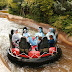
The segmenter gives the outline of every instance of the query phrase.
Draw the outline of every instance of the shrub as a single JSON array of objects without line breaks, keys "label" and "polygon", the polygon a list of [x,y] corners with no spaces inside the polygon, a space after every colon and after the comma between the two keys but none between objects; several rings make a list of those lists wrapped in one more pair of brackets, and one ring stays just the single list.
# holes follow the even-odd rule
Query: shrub
[{"label": "shrub", "polygon": [[0,10],[4,9],[7,5],[5,2],[0,2]]},{"label": "shrub", "polygon": [[62,30],[70,35],[72,35],[72,17],[68,15],[64,16],[59,16],[57,19],[52,25],[61,30]]}]

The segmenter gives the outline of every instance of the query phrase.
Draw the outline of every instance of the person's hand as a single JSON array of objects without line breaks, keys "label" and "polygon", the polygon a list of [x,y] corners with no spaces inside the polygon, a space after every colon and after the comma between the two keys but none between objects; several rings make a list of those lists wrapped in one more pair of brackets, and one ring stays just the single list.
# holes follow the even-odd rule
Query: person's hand
[{"label": "person's hand", "polygon": [[29,36],[25,38],[31,37]]},{"label": "person's hand", "polygon": [[24,36],[23,36],[24,38],[26,37]]}]

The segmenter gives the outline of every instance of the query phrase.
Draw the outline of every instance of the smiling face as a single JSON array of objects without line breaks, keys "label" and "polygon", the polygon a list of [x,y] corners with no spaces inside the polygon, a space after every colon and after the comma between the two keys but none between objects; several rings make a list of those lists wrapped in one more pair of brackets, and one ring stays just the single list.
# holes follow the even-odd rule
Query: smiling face
[{"label": "smiling face", "polygon": [[16,33],[17,35],[18,31],[17,29],[15,33]]},{"label": "smiling face", "polygon": [[50,33],[50,28],[49,31]]},{"label": "smiling face", "polygon": [[39,34],[41,32],[39,28],[38,30]]},{"label": "smiling face", "polygon": [[26,33],[27,33],[26,29],[25,32]]}]

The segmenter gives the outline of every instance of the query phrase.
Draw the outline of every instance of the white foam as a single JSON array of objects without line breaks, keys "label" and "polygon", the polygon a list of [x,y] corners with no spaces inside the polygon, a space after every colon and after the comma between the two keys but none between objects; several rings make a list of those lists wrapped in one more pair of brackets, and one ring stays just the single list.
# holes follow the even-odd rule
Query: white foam
[{"label": "white foam", "polygon": [[[15,72],[15,70],[18,72],[24,72],[24,69],[22,68],[17,67],[8,60],[7,55],[7,49],[8,49],[10,45],[9,38],[9,34],[12,29],[18,29],[19,33],[22,34],[22,30],[24,26],[25,25],[19,25],[13,22],[8,20],[9,19],[4,18],[0,18],[0,54],[3,55],[1,56],[5,58],[5,60],[8,64],[11,69],[11,72]],[[35,32],[31,30],[28,31],[31,33],[33,34],[31,35],[35,34]]]}]

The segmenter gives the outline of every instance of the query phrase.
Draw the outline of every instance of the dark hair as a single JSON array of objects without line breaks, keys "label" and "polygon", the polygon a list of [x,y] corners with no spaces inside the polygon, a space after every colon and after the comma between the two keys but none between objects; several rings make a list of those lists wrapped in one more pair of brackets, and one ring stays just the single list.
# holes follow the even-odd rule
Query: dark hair
[{"label": "dark hair", "polygon": [[24,34],[24,29],[28,30],[27,29],[27,27],[25,27],[23,28],[23,32]]},{"label": "dark hair", "polygon": [[27,27],[24,27],[23,30],[26,29],[27,31]]},{"label": "dark hair", "polygon": [[43,32],[43,28],[42,27],[38,27],[42,29]]},{"label": "dark hair", "polygon": [[53,36],[51,35],[48,37],[53,38]]},{"label": "dark hair", "polygon": [[12,28],[11,33],[12,36],[14,34],[14,30]]}]

